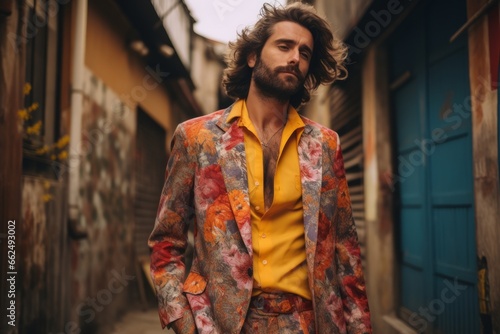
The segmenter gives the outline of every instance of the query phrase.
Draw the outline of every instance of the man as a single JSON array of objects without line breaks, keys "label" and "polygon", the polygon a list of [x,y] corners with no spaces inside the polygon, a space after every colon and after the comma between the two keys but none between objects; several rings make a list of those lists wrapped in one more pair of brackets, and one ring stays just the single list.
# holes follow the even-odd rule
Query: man
[{"label": "man", "polygon": [[[296,108],[309,100],[311,92],[320,85],[347,76],[342,64],[346,56],[345,46],[334,40],[327,23],[317,15],[312,7],[297,2],[282,9],[265,4],[262,10],[261,17],[252,30],[244,29],[232,47],[223,83],[228,95],[238,99],[230,108],[181,123],[174,134],[171,157],[167,166],[167,174],[154,229],[148,242],[152,250],[151,272],[159,300],[159,310],[162,326],[171,326],[178,333],[371,333],[369,313],[357,239],[338,138],[335,132],[298,115]],[[187,245],[188,224],[194,218],[195,227],[194,240],[194,257],[190,273],[186,273],[182,257]]]}]

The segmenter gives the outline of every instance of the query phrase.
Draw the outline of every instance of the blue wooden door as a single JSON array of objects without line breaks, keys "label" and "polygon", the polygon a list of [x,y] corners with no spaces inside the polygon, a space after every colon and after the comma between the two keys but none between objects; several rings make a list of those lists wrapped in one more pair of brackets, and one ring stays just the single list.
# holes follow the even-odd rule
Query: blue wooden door
[{"label": "blue wooden door", "polygon": [[398,202],[397,209],[399,263],[400,267],[400,315],[420,333],[479,334],[479,315],[476,282],[476,254],[472,162],[471,113],[471,99],[469,86],[467,41],[466,34],[453,43],[449,43],[450,36],[466,21],[465,1],[439,0],[418,7],[393,36],[388,44],[390,76],[392,83],[391,101],[393,110],[395,135],[396,169],[395,183]]}]

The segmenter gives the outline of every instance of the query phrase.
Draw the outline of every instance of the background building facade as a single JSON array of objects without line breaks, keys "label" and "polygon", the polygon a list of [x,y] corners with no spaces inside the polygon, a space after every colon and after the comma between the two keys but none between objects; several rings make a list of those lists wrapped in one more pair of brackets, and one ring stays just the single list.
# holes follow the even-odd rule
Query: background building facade
[{"label": "background building facade", "polygon": [[[4,309],[14,300],[16,308],[15,327],[2,324],[1,333],[108,333],[115,322],[134,306],[150,307],[155,301],[146,279],[149,253],[146,242],[154,223],[171,137],[179,122],[228,106],[232,101],[223,95],[220,87],[226,46],[193,33],[194,21],[184,1],[11,0],[0,2],[0,267],[0,302]],[[340,133],[356,225],[361,246],[375,333],[500,333],[500,264],[499,103],[500,11],[498,1],[478,0],[375,0],[337,1],[309,0],[331,24],[335,33],[350,47],[349,79],[320,89],[302,113]],[[16,278],[14,299],[8,295],[9,236],[15,225]]]}]

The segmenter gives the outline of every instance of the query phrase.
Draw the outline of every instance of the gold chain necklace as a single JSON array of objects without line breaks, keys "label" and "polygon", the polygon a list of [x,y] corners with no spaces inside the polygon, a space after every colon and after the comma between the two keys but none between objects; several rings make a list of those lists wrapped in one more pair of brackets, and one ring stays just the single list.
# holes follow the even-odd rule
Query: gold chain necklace
[{"label": "gold chain necklace", "polygon": [[261,145],[267,148],[269,148],[269,143],[273,138],[276,134],[277,134],[285,127],[286,123],[284,124],[269,138],[264,142],[261,138],[260,142],[261,140]]}]

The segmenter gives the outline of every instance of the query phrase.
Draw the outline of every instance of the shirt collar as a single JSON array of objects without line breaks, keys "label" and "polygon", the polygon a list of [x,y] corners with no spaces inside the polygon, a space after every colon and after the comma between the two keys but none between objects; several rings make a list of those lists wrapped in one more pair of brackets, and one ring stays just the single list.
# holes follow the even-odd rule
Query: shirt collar
[{"label": "shirt collar", "polygon": [[[238,125],[240,126],[244,126],[248,128],[253,128],[253,125],[248,115],[248,111],[246,105],[246,100],[242,99],[238,99],[234,104],[227,118],[227,123],[230,123],[234,118],[239,118]],[[290,105],[288,111],[287,127],[291,126],[295,129],[304,128],[305,124],[295,108]]]}]

